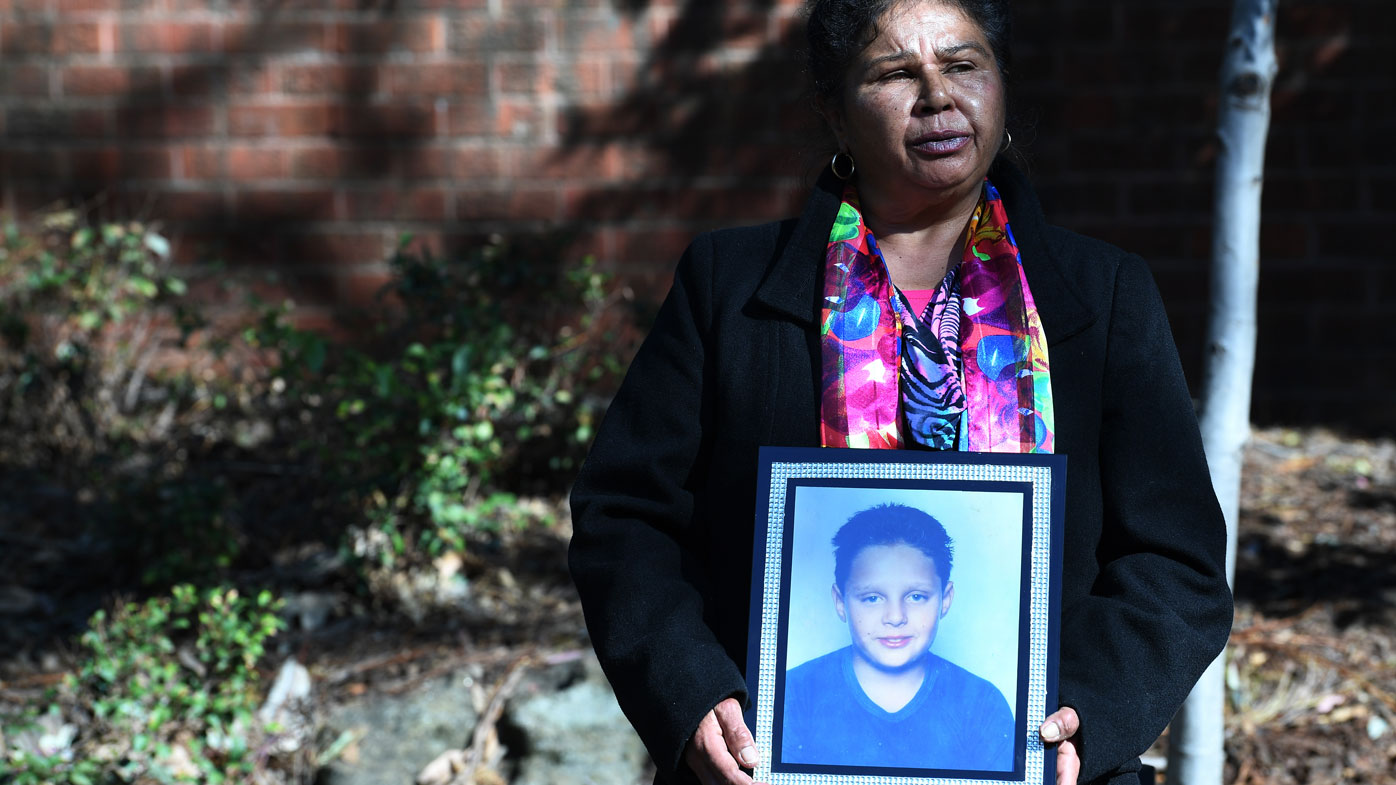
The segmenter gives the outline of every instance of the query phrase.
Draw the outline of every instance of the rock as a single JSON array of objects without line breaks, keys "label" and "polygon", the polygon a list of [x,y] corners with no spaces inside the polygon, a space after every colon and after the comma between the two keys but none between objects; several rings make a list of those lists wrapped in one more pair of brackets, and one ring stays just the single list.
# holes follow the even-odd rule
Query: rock
[{"label": "rock", "polygon": [[283,752],[292,752],[298,749],[312,736],[312,725],[305,709],[312,690],[311,678],[307,669],[294,659],[288,659],[280,669],[265,702],[258,712],[259,721],[276,735],[276,748]]},{"label": "rock", "polygon": [[444,750],[461,748],[468,745],[477,716],[471,704],[470,690],[462,672],[426,682],[411,693],[404,695],[376,695],[330,710],[327,720],[328,734],[331,738],[345,731],[354,732],[358,739],[349,752],[327,766],[317,781],[323,785],[412,785],[418,773]]},{"label": "rock", "polygon": [[465,768],[467,756],[463,750],[449,750],[442,753],[419,773],[416,779],[416,785],[448,785],[455,776]]},{"label": "rock", "polygon": [[511,783],[515,785],[629,785],[648,781],[648,754],[618,706],[613,692],[602,676],[592,654],[588,651],[585,666],[578,662],[571,666],[580,678],[558,691],[541,690],[531,695],[521,695],[506,708],[505,723],[522,738],[521,750],[510,750],[510,757],[518,756],[517,772]]},{"label": "rock", "polygon": [[294,593],[286,597],[283,612],[286,616],[297,619],[303,630],[312,631],[323,627],[328,620],[343,604],[343,598],[338,593],[306,591]]}]

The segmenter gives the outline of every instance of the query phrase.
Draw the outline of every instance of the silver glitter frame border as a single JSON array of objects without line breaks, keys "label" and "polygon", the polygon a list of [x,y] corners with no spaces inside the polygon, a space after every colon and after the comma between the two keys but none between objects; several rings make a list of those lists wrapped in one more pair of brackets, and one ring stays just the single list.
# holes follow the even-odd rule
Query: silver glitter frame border
[{"label": "silver glitter frame border", "polygon": [[1045,716],[1046,677],[1050,621],[1052,473],[1050,467],[993,463],[876,462],[771,462],[762,597],[755,738],[759,749],[772,752],[774,694],[787,484],[792,479],[821,479],[975,481],[1030,483],[1032,488],[1032,529],[1027,711],[1020,723],[1020,731],[1026,735],[1025,777],[1021,780],[848,774],[773,772],[768,754],[754,770],[754,780],[771,785],[997,785],[1008,783],[1042,784],[1045,750],[1037,731]]}]

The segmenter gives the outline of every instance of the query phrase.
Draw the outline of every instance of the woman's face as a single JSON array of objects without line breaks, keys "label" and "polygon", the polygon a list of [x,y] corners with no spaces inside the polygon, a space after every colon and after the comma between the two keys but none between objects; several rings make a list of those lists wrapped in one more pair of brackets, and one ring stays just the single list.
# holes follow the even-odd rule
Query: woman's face
[{"label": "woman's face", "polygon": [[938,202],[964,197],[981,183],[1003,141],[1005,110],[1002,78],[988,43],[977,24],[953,6],[934,0],[905,0],[894,5],[877,24],[878,37],[851,63],[838,104],[825,113],[842,146],[853,155],[861,192]]}]

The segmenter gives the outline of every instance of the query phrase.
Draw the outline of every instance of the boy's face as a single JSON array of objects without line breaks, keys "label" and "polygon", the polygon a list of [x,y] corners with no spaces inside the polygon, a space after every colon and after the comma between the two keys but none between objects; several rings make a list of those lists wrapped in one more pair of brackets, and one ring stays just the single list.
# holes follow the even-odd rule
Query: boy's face
[{"label": "boy's face", "polygon": [[939,621],[949,610],[953,596],[953,584],[947,581],[943,590],[933,561],[915,547],[900,544],[871,546],[860,552],[853,561],[846,587],[833,586],[835,607],[840,619],[848,623],[855,652],[870,664],[884,670],[897,670],[916,664],[931,647]]}]

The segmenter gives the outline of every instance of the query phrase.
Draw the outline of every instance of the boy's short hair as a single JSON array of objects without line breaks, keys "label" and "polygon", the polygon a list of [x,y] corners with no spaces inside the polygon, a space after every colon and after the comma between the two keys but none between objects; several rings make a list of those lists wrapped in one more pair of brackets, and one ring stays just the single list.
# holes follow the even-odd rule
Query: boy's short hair
[{"label": "boy's short hair", "polygon": [[855,558],[868,547],[903,544],[917,549],[933,562],[943,590],[949,578],[953,560],[953,542],[940,522],[924,511],[901,504],[887,503],[855,513],[837,532],[831,540],[835,550],[835,582],[841,592],[845,589]]}]

